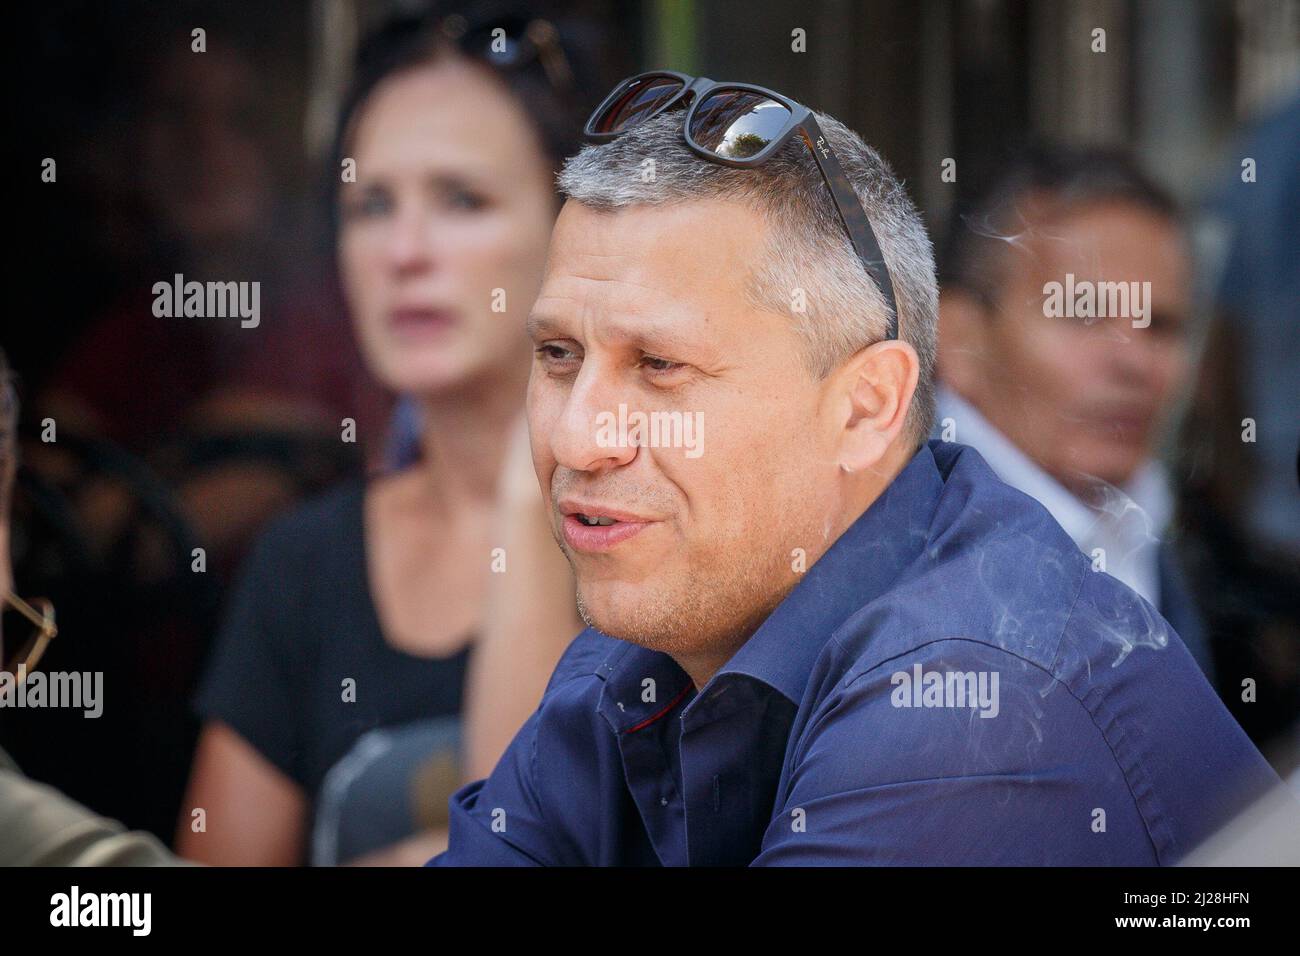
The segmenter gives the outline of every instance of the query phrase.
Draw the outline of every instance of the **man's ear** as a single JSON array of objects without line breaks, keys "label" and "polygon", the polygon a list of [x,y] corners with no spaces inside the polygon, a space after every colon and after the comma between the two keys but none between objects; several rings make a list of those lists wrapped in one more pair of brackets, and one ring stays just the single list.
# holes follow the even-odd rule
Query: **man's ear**
[{"label": "man's ear", "polygon": [[939,301],[939,326],[936,373],[939,379],[959,394],[968,398],[976,395],[985,376],[990,316],[986,307],[976,296],[962,289],[941,290]]},{"label": "man's ear", "polygon": [[837,372],[835,378],[836,402],[843,411],[843,432],[840,439],[839,465],[847,471],[864,471],[876,467],[906,427],[908,415],[919,379],[919,359],[913,347],[905,341],[892,340],[876,343],[857,352]]}]

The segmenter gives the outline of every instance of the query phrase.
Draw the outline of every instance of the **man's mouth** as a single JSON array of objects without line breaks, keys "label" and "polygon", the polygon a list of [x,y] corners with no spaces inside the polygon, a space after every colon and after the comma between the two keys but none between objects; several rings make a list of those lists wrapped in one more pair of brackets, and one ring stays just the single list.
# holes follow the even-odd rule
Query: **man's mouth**
[{"label": "man's mouth", "polygon": [[1096,411],[1086,419],[1087,425],[1095,432],[1101,433],[1108,439],[1128,443],[1145,440],[1154,417],[1152,413],[1139,409],[1126,407],[1103,409]]},{"label": "man's mouth", "polygon": [[560,510],[563,516],[563,534],[565,542],[576,551],[595,553],[605,553],[636,535],[655,522],[637,515],[603,507],[585,506],[572,502],[560,502]]},{"label": "man's mouth", "polygon": [[594,517],[579,513],[575,515],[579,521],[588,526],[608,526],[617,523],[616,520],[607,516],[600,516]]}]

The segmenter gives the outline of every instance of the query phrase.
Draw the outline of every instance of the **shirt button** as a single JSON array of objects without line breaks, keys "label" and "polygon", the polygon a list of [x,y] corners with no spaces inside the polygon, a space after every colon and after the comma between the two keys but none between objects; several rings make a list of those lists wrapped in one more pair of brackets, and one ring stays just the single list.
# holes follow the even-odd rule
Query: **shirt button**
[{"label": "shirt button", "polygon": [[669,801],[667,797],[661,797],[660,804],[661,802],[661,806],[667,806]]}]

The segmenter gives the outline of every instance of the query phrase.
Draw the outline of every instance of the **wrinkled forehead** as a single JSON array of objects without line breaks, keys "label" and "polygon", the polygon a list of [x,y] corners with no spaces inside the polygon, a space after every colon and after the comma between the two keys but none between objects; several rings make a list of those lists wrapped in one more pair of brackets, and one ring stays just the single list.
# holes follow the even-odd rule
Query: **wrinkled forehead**
[{"label": "wrinkled forehead", "polygon": [[766,254],[769,228],[762,214],[737,201],[703,200],[657,205],[637,205],[608,210],[589,207],[571,200],[565,203],[554,229],[545,277],[530,319],[530,334],[541,322],[623,324],[632,321],[661,332],[702,333],[725,339],[733,322],[741,322],[754,311],[745,290]]}]

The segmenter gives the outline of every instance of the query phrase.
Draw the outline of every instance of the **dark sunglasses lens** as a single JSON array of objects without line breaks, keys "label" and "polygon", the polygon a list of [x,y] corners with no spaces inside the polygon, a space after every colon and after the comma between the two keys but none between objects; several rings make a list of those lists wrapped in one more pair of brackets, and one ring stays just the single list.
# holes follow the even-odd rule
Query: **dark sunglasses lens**
[{"label": "dark sunglasses lens", "polygon": [[683,88],[682,80],[662,75],[632,80],[620,90],[619,94],[601,113],[592,127],[592,133],[617,133],[653,115]]},{"label": "dark sunglasses lens", "polygon": [[761,94],[742,90],[720,90],[712,93],[698,105],[694,113],[689,131],[692,139],[701,147],[724,158],[743,159],[758,153],[781,135],[790,120],[790,111],[785,105]]}]

